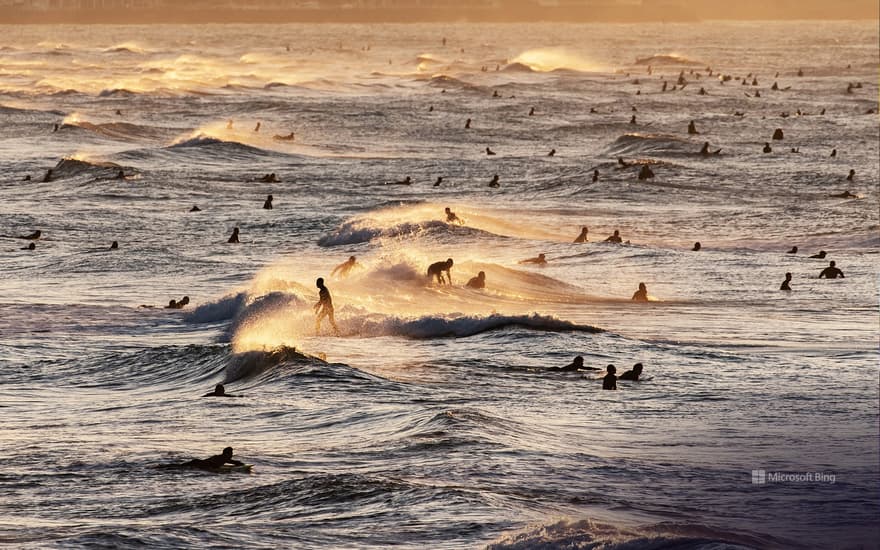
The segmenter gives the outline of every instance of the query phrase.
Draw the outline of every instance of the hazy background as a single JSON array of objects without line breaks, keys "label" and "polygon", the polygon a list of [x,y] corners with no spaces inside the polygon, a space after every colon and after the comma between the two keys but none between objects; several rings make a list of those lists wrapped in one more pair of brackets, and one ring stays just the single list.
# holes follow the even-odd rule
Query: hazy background
[{"label": "hazy background", "polygon": [[692,21],[710,19],[872,19],[880,17],[878,2],[871,0],[840,0],[833,2],[822,0],[741,0],[734,2],[711,0],[314,0],[261,0],[244,3],[228,0],[0,0],[0,23],[37,23],[70,22],[85,23],[220,22],[380,22],[491,21],[495,22],[536,21]]}]

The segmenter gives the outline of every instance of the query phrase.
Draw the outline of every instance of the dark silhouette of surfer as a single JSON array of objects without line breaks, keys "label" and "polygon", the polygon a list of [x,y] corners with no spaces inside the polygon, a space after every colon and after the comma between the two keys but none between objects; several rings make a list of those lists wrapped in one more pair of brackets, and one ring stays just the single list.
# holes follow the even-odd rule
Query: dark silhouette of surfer
[{"label": "dark silhouette of surfer", "polygon": [[693,245],[692,251],[700,251],[701,249],[701,243],[699,242],[695,242],[694,247]]},{"label": "dark silhouette of surfer", "polygon": [[798,248],[797,246],[793,246],[787,253],[788,254],[795,254],[798,252]]},{"label": "dark silhouette of surfer", "polygon": [[470,118],[469,118],[466,120],[465,129],[470,129],[471,127],[471,122],[472,122]]},{"label": "dark silhouette of surfer", "polygon": [[438,177],[434,184],[433,185],[434,187],[438,187],[442,184],[443,178],[442,176],[438,176]]},{"label": "dark silhouette of surfer", "polygon": [[583,226],[580,233],[573,242],[576,243],[584,243],[588,242],[588,227],[584,226]]},{"label": "dark silhouette of surfer", "polygon": [[173,299],[169,301],[169,304],[164,308],[169,309],[182,309],[191,302],[188,296],[184,296],[181,300],[177,301],[173,300]]},{"label": "dark silhouette of surfer", "polygon": [[598,169],[594,169],[592,180],[593,183],[597,182],[599,179],[599,173]]},{"label": "dark silhouette of surfer", "polygon": [[320,328],[322,320],[327,317],[336,335],[339,336],[339,330],[335,322],[334,315],[334,309],[330,292],[324,284],[324,278],[317,278],[316,285],[319,290],[319,299],[313,308],[316,313],[315,330],[317,336],[320,332]]},{"label": "dark silhouette of surfer", "polygon": [[633,295],[631,299],[633,301],[648,302],[648,292],[645,283],[641,282],[639,285],[638,289]]},{"label": "dark silhouette of surfer", "polygon": [[616,367],[613,365],[607,365],[606,370],[607,374],[603,378],[603,390],[617,390],[617,386]]},{"label": "dark silhouette of surfer", "polygon": [[699,134],[695,126],[695,123],[692,119],[688,124],[687,133],[690,135],[695,135]]},{"label": "dark silhouette of surfer", "polygon": [[654,173],[649,166],[643,164],[638,174],[638,179],[643,180],[650,179],[655,177]]},{"label": "dark silhouette of surfer", "polygon": [[468,288],[479,289],[484,289],[486,276],[484,271],[480,271],[477,275],[469,280],[466,285]]},{"label": "dark silhouette of surfer", "polygon": [[599,370],[598,368],[592,367],[584,367],[584,360],[582,356],[576,356],[571,363],[563,367],[551,367],[547,369],[549,370],[565,372],[575,372],[581,370]]},{"label": "dark silhouette of surfer", "polygon": [[498,174],[495,174],[492,179],[488,185],[488,186],[492,188],[496,188],[500,187],[499,176]]},{"label": "dark silhouette of surfer", "polygon": [[239,228],[235,226],[232,233],[227,242],[228,243],[230,243],[235,244],[240,243],[239,236]]},{"label": "dark silhouette of surfer", "polygon": [[710,152],[709,147],[709,142],[704,142],[699,154],[703,156],[715,155],[719,155],[722,149],[720,148],[714,151]]},{"label": "dark silhouette of surfer", "polygon": [[448,207],[445,208],[446,220],[447,223],[457,223],[462,226],[464,222]]},{"label": "dark silhouette of surfer", "polygon": [[32,234],[19,236],[17,237],[21,239],[34,240],[38,240],[41,238],[42,232],[39,230],[37,230],[31,233]]},{"label": "dark silhouette of surfer", "polygon": [[[431,263],[427,270],[427,277],[430,279],[436,278],[438,284],[442,285],[447,284],[452,285],[451,272],[451,267],[453,267],[454,263],[452,258],[449,258],[445,261]],[[445,271],[446,277],[443,276]]]},{"label": "dark silhouette of surfer", "polygon": [[206,393],[201,397],[239,397],[239,396],[226,393],[225,388],[223,384],[217,384],[212,392]]},{"label": "dark silhouette of surfer", "polygon": [[783,282],[781,283],[780,290],[785,291],[789,291],[793,290],[790,287],[789,283],[790,283],[792,279],[792,275],[789,271],[785,274],[785,278]]},{"label": "dark silhouette of surfer", "polygon": [[772,152],[772,148],[770,146],[769,142],[765,142],[765,144],[762,150],[763,150],[763,153],[770,153]]},{"label": "dark silhouette of surfer", "polygon": [[642,373],[643,369],[643,365],[640,363],[636,363],[631,370],[626,371],[617,378],[619,380],[638,381]]},{"label": "dark silhouette of surfer", "polygon": [[266,199],[263,205],[263,209],[272,210],[273,208],[273,195],[269,194]]},{"label": "dark silhouette of surfer", "polygon": [[117,250],[119,247],[118,242],[114,240],[111,244],[110,246],[110,250]]},{"label": "dark silhouette of surfer", "polygon": [[26,250],[31,251],[35,250],[36,246],[36,245],[33,241],[26,246],[21,248],[21,250]]},{"label": "dark silhouette of surfer", "polygon": [[201,210],[198,206],[194,205],[189,211],[190,212],[200,212]]},{"label": "dark silhouette of surfer", "polygon": [[619,230],[614,230],[614,232],[612,235],[605,239],[605,242],[608,242],[618,244],[622,243],[622,239],[619,234]]},{"label": "dark silhouette of surfer", "polygon": [[855,171],[854,169],[850,169],[848,176],[846,178],[847,181],[853,181],[854,175],[855,175]]},{"label": "dark silhouette of surfer", "polygon": [[497,154],[488,147],[486,147],[485,151],[488,156],[493,156]]},{"label": "dark silhouette of surfer", "polygon": [[831,261],[828,267],[827,267],[821,271],[819,277],[820,279],[824,278],[831,279],[841,278],[845,278],[843,273],[840,269],[836,267],[835,261]]},{"label": "dark silhouette of surfer", "polygon": [[206,459],[193,459],[185,463],[168,465],[162,466],[165,468],[191,468],[205,470],[218,470],[226,464],[230,464],[236,466],[244,466],[243,462],[236,460],[232,458],[234,452],[232,447],[225,447],[221,454],[212,456]]},{"label": "dark silhouette of surfer", "polygon": [[823,259],[827,256],[827,252],[823,250],[820,250],[820,252],[809,257],[812,259]]}]

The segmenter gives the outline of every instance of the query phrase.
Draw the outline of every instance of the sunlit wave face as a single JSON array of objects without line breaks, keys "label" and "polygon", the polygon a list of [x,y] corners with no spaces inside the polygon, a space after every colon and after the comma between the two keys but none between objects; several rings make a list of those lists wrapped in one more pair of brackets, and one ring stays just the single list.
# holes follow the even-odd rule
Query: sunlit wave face
[{"label": "sunlit wave face", "polygon": [[293,348],[297,346],[298,327],[290,320],[289,315],[282,311],[270,312],[246,323],[239,327],[232,339],[232,348],[235,353],[240,353],[250,351],[270,351],[282,346]]},{"label": "sunlit wave face", "polygon": [[68,125],[77,125],[81,120],[81,116],[78,112],[74,112],[69,114],[63,119],[62,123]]},{"label": "sunlit wave face", "polygon": [[598,65],[578,55],[561,48],[542,48],[528,50],[522,53],[512,60],[511,63],[519,63],[539,72],[546,72],[563,69],[586,72],[599,71],[603,69]]}]

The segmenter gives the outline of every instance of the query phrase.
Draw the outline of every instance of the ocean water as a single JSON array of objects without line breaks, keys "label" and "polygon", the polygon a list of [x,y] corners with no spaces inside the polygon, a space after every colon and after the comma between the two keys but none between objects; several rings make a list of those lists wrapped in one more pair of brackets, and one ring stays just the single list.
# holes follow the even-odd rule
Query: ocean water
[{"label": "ocean water", "polygon": [[[620,25],[22,26],[0,28],[0,274],[0,542],[14,547],[289,548],[878,548],[880,491],[878,447],[878,65],[877,21]],[[252,474],[155,469],[160,465],[216,454],[229,444]],[[577,355],[598,369],[645,364],[644,378],[603,392],[599,372],[553,373]],[[315,278],[327,279],[341,335],[314,332]],[[451,287],[427,282],[426,267],[453,257]],[[330,276],[334,267],[353,254],[360,264],[348,277]],[[818,280],[829,260],[836,260],[846,279]],[[219,382],[238,398],[200,398]],[[487,273],[484,291],[464,287],[479,270]],[[180,311],[161,307],[185,294],[192,302]],[[642,281],[653,301],[629,300]],[[545,266],[518,263],[541,252],[549,259]],[[445,206],[459,214],[464,224],[445,223]],[[786,272],[793,273],[791,293],[777,290]],[[41,230],[33,252],[20,236]],[[573,244],[582,226],[589,226],[589,243]],[[656,174],[650,181],[635,177],[646,163]],[[241,244],[225,243],[233,228],[240,227]],[[699,156],[704,140],[720,155]],[[617,229],[625,244],[602,242]],[[410,175],[413,185],[385,185]],[[271,193],[275,209],[260,208]],[[278,183],[256,181],[273,172]]]}]

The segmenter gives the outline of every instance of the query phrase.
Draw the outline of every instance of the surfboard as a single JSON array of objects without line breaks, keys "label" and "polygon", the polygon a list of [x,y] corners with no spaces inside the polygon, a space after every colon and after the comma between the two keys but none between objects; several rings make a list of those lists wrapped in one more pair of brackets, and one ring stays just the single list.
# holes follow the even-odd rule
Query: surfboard
[{"label": "surfboard", "polygon": [[222,473],[252,473],[253,464],[234,465],[226,464],[215,470],[216,471]]}]

